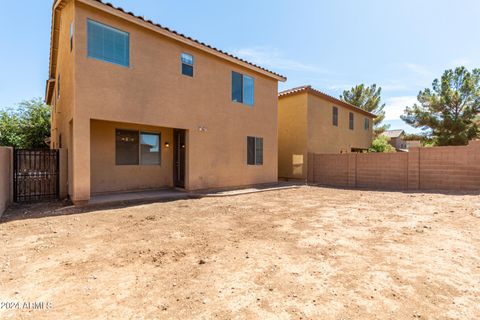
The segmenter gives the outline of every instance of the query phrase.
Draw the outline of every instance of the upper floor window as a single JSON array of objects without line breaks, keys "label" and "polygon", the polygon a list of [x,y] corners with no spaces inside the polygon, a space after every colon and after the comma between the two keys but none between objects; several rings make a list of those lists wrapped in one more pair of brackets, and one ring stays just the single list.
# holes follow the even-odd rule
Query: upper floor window
[{"label": "upper floor window", "polygon": [[249,137],[251,136],[247,137],[247,164],[250,165],[263,165],[263,138],[259,137]]},{"label": "upper floor window", "polygon": [[73,32],[74,34],[73,26],[73,22],[71,22],[70,25],[70,39],[69,37],[70,43],[70,51],[72,51],[73,47]]},{"label": "upper floor window", "polygon": [[354,129],[354,115],[351,111],[349,114],[349,129],[352,130]]},{"label": "upper floor window", "polygon": [[364,121],[364,129],[367,130],[370,128],[370,122],[368,118],[365,118]]},{"label": "upper floor window", "polygon": [[192,55],[186,53],[182,53],[181,56],[182,70],[182,74],[188,76],[193,77],[193,72],[194,60]]},{"label": "upper floor window", "polygon": [[338,126],[338,108],[334,106],[332,108],[332,123],[334,126]]},{"label": "upper floor window", "polygon": [[252,77],[245,75],[232,71],[232,101],[237,102],[243,103],[247,105],[254,106],[254,80]]},{"label": "upper floor window", "polygon": [[116,29],[89,19],[87,20],[88,53],[88,57],[105,61],[127,67],[129,66],[129,33]]}]

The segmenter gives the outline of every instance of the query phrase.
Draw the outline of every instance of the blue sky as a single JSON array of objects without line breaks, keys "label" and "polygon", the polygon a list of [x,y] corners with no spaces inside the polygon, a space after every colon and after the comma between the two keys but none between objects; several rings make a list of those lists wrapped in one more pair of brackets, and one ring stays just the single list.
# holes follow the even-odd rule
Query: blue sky
[{"label": "blue sky", "polygon": [[[413,105],[419,90],[430,86],[433,79],[440,76],[445,69],[463,65],[469,68],[480,67],[480,42],[478,38],[478,17],[480,13],[480,1],[474,0],[449,1],[445,0],[397,0],[393,1],[371,0],[332,0],[328,1],[286,0],[201,1],[111,0],[112,3],[181,32],[287,76],[289,81],[280,84],[280,90],[305,84],[309,84],[336,97],[344,90],[358,83],[375,83],[383,88],[383,99],[387,106],[387,119],[393,128],[403,128],[411,132],[415,130],[398,119],[406,105]],[[0,78],[0,108],[9,107],[22,100],[34,97],[43,97],[48,68],[51,13],[51,0],[5,1],[0,12],[0,58],[3,77]]]}]

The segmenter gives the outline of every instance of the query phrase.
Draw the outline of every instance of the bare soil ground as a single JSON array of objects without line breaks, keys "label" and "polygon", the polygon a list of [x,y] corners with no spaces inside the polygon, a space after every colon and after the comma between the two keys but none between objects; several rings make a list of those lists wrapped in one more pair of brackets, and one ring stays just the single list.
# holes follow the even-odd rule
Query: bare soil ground
[{"label": "bare soil ground", "polygon": [[480,196],[343,190],[312,187],[295,189],[219,198],[208,198],[93,210],[62,215],[51,215],[52,208],[31,206],[27,210],[37,212],[34,216],[21,214],[25,208],[12,210],[0,226],[1,243],[0,270],[0,302],[48,302],[49,309],[0,309],[1,319],[125,319],[396,319],[480,319]]}]

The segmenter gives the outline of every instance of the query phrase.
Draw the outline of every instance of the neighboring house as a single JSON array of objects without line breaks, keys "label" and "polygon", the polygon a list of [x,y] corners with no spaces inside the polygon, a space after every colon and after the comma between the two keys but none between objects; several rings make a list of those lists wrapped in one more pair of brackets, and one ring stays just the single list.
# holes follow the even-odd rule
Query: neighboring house
[{"label": "neighboring house", "polygon": [[66,148],[68,155],[68,192],[74,203],[88,202],[92,194],[176,187],[192,190],[257,184],[277,181],[277,103],[278,81],[286,81],[284,77],[176,32],[97,0],[56,0],[53,10],[49,78],[46,89],[46,102],[52,106],[52,148]]},{"label": "neighboring house", "polygon": [[375,115],[350,104],[330,96],[309,86],[304,86],[287,90],[279,93],[279,110],[278,114],[279,120],[279,178],[307,179],[308,153],[327,154],[334,154],[366,151],[371,146],[373,134],[373,121]]},{"label": "neighboring house", "polygon": [[401,151],[405,151],[407,148],[407,143],[405,140],[405,134],[404,130],[400,129],[395,129],[397,130],[388,130],[383,132],[382,135],[386,136],[386,137],[390,138],[389,143],[391,145],[396,149]]}]

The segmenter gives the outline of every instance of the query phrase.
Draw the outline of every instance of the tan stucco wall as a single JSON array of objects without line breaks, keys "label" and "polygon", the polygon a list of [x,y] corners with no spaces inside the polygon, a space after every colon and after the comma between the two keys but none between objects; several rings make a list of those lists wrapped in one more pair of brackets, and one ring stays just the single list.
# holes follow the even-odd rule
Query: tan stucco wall
[{"label": "tan stucco wall", "polygon": [[[69,153],[69,167],[72,172],[69,177],[70,194],[74,201],[87,200],[98,181],[90,181],[92,160],[90,119],[139,124],[160,127],[188,129],[186,188],[191,190],[272,182],[277,180],[277,80],[167,38],[155,32],[80,3],[76,1],[75,14],[75,31],[74,104],[69,112],[73,114],[72,137],[62,135],[62,141],[71,141]],[[87,58],[86,33],[87,17],[130,33],[130,67],[126,68],[102,61]],[[255,77],[255,105],[251,107],[231,101],[231,74],[232,70]],[[246,136],[264,137],[264,166],[246,166]],[[180,55],[183,51],[192,54],[195,60],[194,78],[181,75]],[[68,133],[68,124],[59,130]],[[64,77],[62,73],[62,100],[64,89]],[[204,127],[208,131],[199,131],[198,127]],[[68,38],[60,41],[68,44]]]},{"label": "tan stucco wall", "polygon": [[[73,124],[73,118],[75,110],[75,66],[76,44],[74,43],[73,50],[70,50],[70,23],[74,22],[75,10],[74,1],[69,1],[61,12],[59,35],[58,58],[55,79],[57,80],[59,74],[61,77],[61,93],[58,100],[58,83],[56,83],[51,105],[51,116],[52,120],[51,133],[51,148],[61,148],[60,157],[61,164],[60,195],[62,198],[67,196],[67,189],[69,194],[73,194],[73,172],[67,168],[73,168],[73,150],[72,146],[73,138],[71,134],[70,125]],[[66,169],[66,177],[64,171]]]},{"label": "tan stucco wall", "polygon": [[[342,152],[346,153],[351,152],[351,148],[370,148],[373,132],[373,119],[370,117],[370,130],[364,130],[364,123],[365,115],[321,98],[315,95],[304,92],[279,98],[279,178],[307,179],[308,153],[333,154]],[[332,126],[332,106],[338,107],[338,126]],[[349,130],[349,112],[354,112],[354,130]],[[303,163],[301,166],[301,158],[297,155],[303,155]]]},{"label": "tan stucco wall", "polygon": [[[91,170],[91,190],[92,194],[96,193],[122,191],[127,190],[136,190],[155,189],[173,186],[172,176],[173,168],[173,130],[168,128],[164,128],[131,124],[100,121],[91,121],[91,162],[90,166]],[[141,132],[160,133],[161,137],[161,165],[123,165],[117,166],[115,158],[115,129],[125,129],[136,130]],[[164,143],[169,141],[170,147],[166,148]]]},{"label": "tan stucco wall", "polygon": [[306,165],[308,152],[307,147],[307,134],[308,130],[307,123],[307,93],[297,95],[290,96],[280,99],[278,109],[278,133],[279,141],[278,146],[279,150],[278,154],[279,178],[286,178],[307,179]]},{"label": "tan stucco wall", "polygon": [[[364,120],[367,116],[358,112],[353,111],[340,105],[332,103],[314,95],[309,95],[308,100],[308,120],[309,124],[308,141],[308,149],[310,153],[329,153],[333,154],[342,152],[347,153],[351,152],[351,148],[357,148],[366,149],[371,146],[373,131],[372,127],[373,121],[370,117],[370,130],[364,130]],[[338,107],[338,126],[332,125],[332,106]],[[354,130],[349,130],[349,113],[354,112]]]},{"label": "tan stucco wall", "polygon": [[13,167],[12,169],[13,161],[13,149],[9,147],[0,147],[0,216],[3,214],[7,207],[13,200],[13,182],[12,177]]}]

